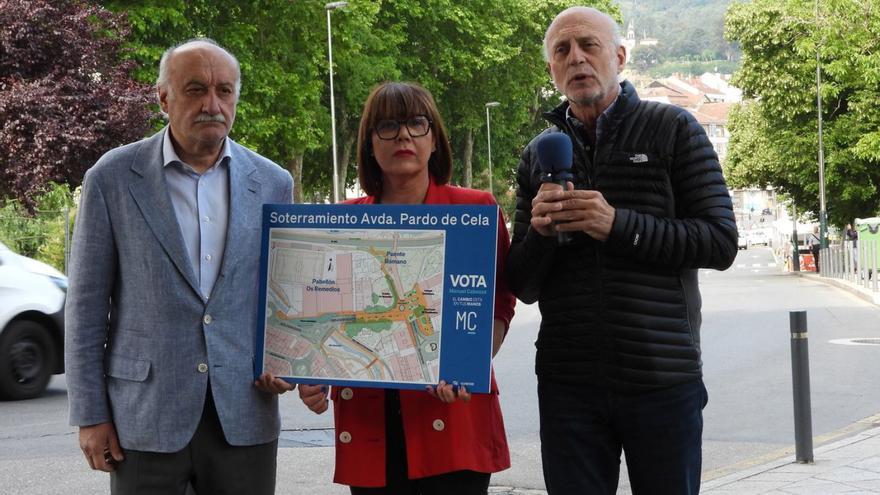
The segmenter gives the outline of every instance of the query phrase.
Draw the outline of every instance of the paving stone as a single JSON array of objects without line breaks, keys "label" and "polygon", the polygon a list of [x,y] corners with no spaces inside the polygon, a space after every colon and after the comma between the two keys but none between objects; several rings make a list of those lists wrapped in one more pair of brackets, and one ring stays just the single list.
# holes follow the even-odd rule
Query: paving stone
[{"label": "paving stone", "polygon": [[810,472],[793,472],[789,471],[771,470],[748,478],[749,481],[774,482],[792,483],[811,478],[815,474]]},{"label": "paving stone", "polygon": [[862,490],[868,490],[872,493],[880,493],[880,480],[866,480],[864,481],[856,481],[847,483]]},{"label": "paving stone", "polygon": [[788,485],[782,490],[793,495],[826,495],[849,494],[863,490],[857,487],[836,481],[813,479],[812,479]]},{"label": "paving stone", "polygon": [[[849,465],[855,468],[868,470],[876,472],[880,472],[880,456],[876,455],[871,457],[870,457],[851,464]],[[880,449],[877,450],[880,452]]]},{"label": "paving stone", "polygon": [[781,481],[756,481],[752,479],[747,479],[717,488],[702,491],[702,493],[710,493],[714,495],[726,494],[747,495],[762,495],[779,490],[781,488],[790,484],[789,482]]},{"label": "paving stone", "polygon": [[854,458],[866,458],[877,454],[880,450],[880,441],[874,441],[873,439],[870,441],[863,441],[851,444],[836,450],[823,453],[823,457],[831,459]]},{"label": "paving stone", "polygon": [[526,489],[504,486],[494,486],[489,488],[488,493],[494,495],[547,495],[547,492],[544,490]]},{"label": "paving stone", "polygon": [[843,466],[818,476],[815,478],[826,480],[847,483],[853,481],[859,481],[880,480],[880,473],[848,466]]},{"label": "paving stone", "polygon": [[832,459],[822,457],[817,459],[814,463],[809,464],[799,463],[789,463],[772,470],[775,472],[808,473],[814,476],[834,469],[841,466],[849,465],[861,459],[854,456]]}]

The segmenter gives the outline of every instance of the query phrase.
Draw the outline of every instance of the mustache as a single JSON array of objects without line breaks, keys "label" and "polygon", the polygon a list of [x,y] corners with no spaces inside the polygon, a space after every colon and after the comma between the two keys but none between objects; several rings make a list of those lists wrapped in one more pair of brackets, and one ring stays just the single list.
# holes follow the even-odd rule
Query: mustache
[{"label": "mustache", "polygon": [[211,114],[202,113],[196,117],[195,121],[196,123],[205,122],[213,122],[226,123],[225,117],[221,114],[209,115]]}]

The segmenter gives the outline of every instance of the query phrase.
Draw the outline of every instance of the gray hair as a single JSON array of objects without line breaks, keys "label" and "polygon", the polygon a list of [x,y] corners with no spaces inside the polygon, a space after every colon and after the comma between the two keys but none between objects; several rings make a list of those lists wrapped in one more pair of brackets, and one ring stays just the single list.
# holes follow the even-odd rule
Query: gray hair
[{"label": "gray hair", "polygon": [[567,9],[559,13],[550,24],[545,32],[542,45],[542,52],[545,62],[550,60],[548,41],[548,36],[550,31],[557,19],[566,14],[575,11],[587,12],[597,14],[606,21],[612,28],[612,41],[616,49],[622,45],[621,27],[613,18],[606,13],[591,7],[575,6]]},{"label": "gray hair", "polygon": [[160,60],[158,77],[156,81],[156,87],[161,88],[165,87],[170,91],[168,76],[168,62],[175,51],[188,45],[200,43],[210,45],[218,48],[231,58],[234,63],[235,69],[235,95],[237,100],[240,93],[241,81],[241,72],[239,62],[235,56],[212,39],[204,37],[190,39],[169,48],[164,52]]}]

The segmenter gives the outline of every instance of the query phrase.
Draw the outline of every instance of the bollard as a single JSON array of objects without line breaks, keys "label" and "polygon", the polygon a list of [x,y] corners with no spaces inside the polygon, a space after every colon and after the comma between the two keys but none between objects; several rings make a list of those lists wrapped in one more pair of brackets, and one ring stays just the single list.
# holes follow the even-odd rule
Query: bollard
[{"label": "bollard", "polygon": [[871,250],[869,255],[871,258],[871,271],[868,272],[868,276],[871,280],[871,291],[877,292],[877,239],[871,239]]},{"label": "bollard", "polygon": [[810,385],[806,311],[790,311],[791,352],[794,414],[796,449],[796,462],[801,463],[813,463],[813,454]]},{"label": "bollard", "polygon": [[857,282],[866,288],[868,287],[866,264],[865,260],[868,258],[864,255],[866,250],[864,244],[856,251],[857,259]]}]

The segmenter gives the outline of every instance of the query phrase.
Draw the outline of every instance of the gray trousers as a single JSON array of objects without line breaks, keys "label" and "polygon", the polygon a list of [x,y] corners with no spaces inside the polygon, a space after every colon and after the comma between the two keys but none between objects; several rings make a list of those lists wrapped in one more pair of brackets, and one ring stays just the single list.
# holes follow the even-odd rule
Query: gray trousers
[{"label": "gray trousers", "polygon": [[161,453],[137,451],[124,449],[124,461],[120,463],[110,477],[112,495],[216,495],[235,494],[271,495],[275,492],[277,440],[261,445],[238,447],[227,443],[222,430],[209,386],[202,417],[193,438],[183,450],[173,453]]}]

